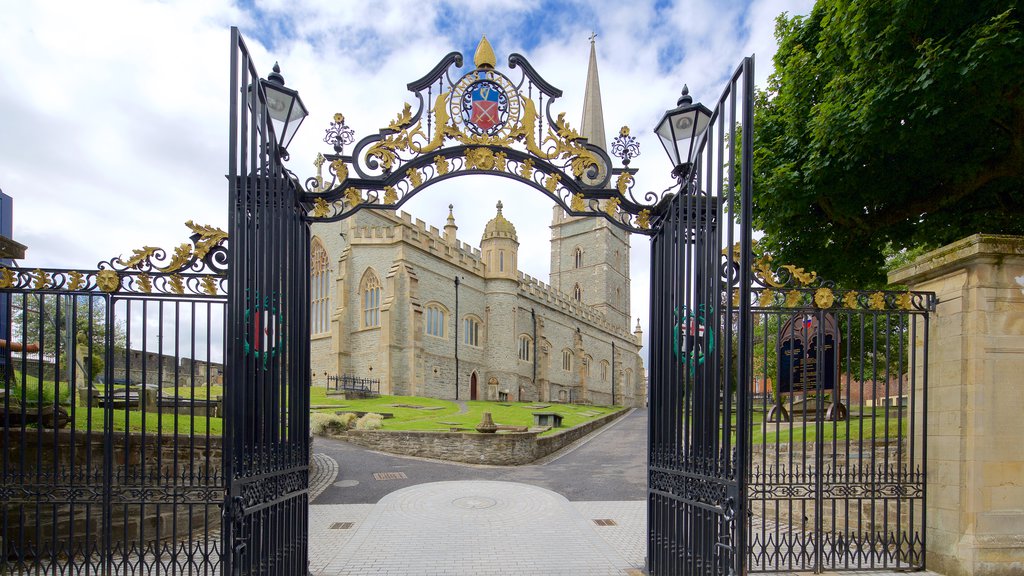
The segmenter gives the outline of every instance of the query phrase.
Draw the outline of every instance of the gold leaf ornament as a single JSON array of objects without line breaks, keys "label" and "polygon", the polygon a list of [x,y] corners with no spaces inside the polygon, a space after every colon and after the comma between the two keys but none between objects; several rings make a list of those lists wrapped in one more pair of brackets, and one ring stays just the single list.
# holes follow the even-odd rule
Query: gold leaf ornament
[{"label": "gold leaf ornament", "polygon": [[204,277],[202,282],[204,291],[208,294],[212,296],[217,294],[217,289],[216,280],[214,276],[208,275]]},{"label": "gold leaf ornament", "polygon": [[386,186],[385,189],[384,199],[384,203],[388,205],[392,205],[396,203],[398,198],[397,192],[395,188],[391,186]]},{"label": "gold leaf ornament", "polygon": [[873,292],[869,297],[868,305],[870,309],[875,310],[884,310],[886,306],[885,303],[884,294],[881,292]]},{"label": "gold leaf ornament", "polygon": [[388,124],[388,129],[399,131],[408,126],[412,117],[411,108],[411,104],[407,102],[404,105],[402,112],[398,114],[397,118]]},{"label": "gold leaf ornament", "polygon": [[828,308],[832,306],[835,300],[835,297],[831,289],[824,287],[816,289],[814,296],[814,303],[820,308]]},{"label": "gold leaf ornament", "polygon": [[50,278],[48,274],[41,269],[37,269],[33,273],[34,275],[33,288],[37,290],[47,289],[50,284]]},{"label": "gold leaf ornament", "polygon": [[773,304],[775,296],[775,292],[769,289],[764,289],[760,294],[758,300],[758,306],[764,308],[770,307]]},{"label": "gold leaf ornament", "polygon": [[152,281],[151,277],[147,274],[143,273],[138,275],[138,282],[140,291],[147,294],[152,292]]},{"label": "gold leaf ornament", "polygon": [[803,295],[800,291],[794,289],[787,292],[786,291],[785,306],[790,308],[799,306]]},{"label": "gold leaf ornament", "polygon": [[789,271],[794,279],[795,279],[803,286],[807,286],[813,282],[817,278],[817,273],[813,271],[807,272],[802,268],[797,267],[794,265],[784,265],[783,268]]},{"label": "gold leaf ornament", "polygon": [[912,307],[912,296],[910,292],[905,293],[901,294],[896,297],[896,306],[901,309],[906,310],[910,310]]},{"label": "gold leaf ornament", "polygon": [[439,175],[444,175],[448,173],[450,169],[450,166],[448,161],[444,156],[438,155],[434,157],[434,163],[436,168]]},{"label": "gold leaf ornament", "polygon": [[85,282],[84,276],[82,273],[75,271],[70,271],[68,274],[69,278],[69,282],[66,288],[70,291],[76,291],[80,289],[84,286]]},{"label": "gold leaf ornament", "polygon": [[184,282],[182,277],[178,274],[174,274],[170,276],[170,289],[176,294],[184,294]]},{"label": "gold leaf ornament", "polygon": [[495,162],[494,169],[498,171],[506,171],[507,156],[505,152],[499,152],[495,154]]},{"label": "gold leaf ornament", "polygon": [[121,286],[121,279],[117,272],[113,270],[106,269],[98,271],[96,277],[97,287],[101,290],[108,293],[116,292]]},{"label": "gold leaf ornament", "polygon": [[628,172],[623,172],[617,177],[616,187],[620,194],[625,194],[633,180],[633,176]]},{"label": "gold leaf ornament", "polygon": [[645,230],[650,228],[650,209],[644,209],[638,214],[636,223],[639,228]]},{"label": "gold leaf ornament", "polygon": [[[170,272],[182,269],[192,259],[192,246],[187,243],[183,243],[176,248],[169,263],[165,266],[158,269],[163,272]],[[197,242],[197,249],[199,245]]]},{"label": "gold leaf ornament", "polygon": [[331,162],[330,167],[337,177],[338,183],[345,181],[348,177],[348,169],[346,164],[342,159],[337,159]]},{"label": "gold leaf ornament", "polygon": [[843,307],[850,309],[858,309],[859,305],[858,294],[854,291],[849,291],[844,294],[843,299]]},{"label": "gold leaf ornament", "polygon": [[0,270],[0,288],[9,288],[13,286],[15,282],[15,275],[12,270],[6,267],[2,267]]},{"label": "gold leaf ornament", "polygon": [[609,216],[614,217],[618,209],[620,202],[620,198],[614,197],[607,200],[605,206],[605,211]]},{"label": "gold leaf ornament", "polygon": [[409,168],[406,172],[407,177],[408,177],[411,184],[414,188],[419,186],[423,183],[422,176],[418,170],[414,168]]},{"label": "gold leaf ornament", "polygon": [[118,258],[117,263],[128,268],[137,268],[145,261],[152,257],[159,248],[148,246],[142,246],[144,247],[132,251],[132,255],[125,261],[122,256]]},{"label": "gold leaf ornament", "polygon": [[344,194],[346,202],[352,207],[358,206],[362,201],[362,197],[360,191],[354,187],[350,187],[345,190]]},{"label": "gold leaf ornament", "polygon": [[556,173],[551,173],[553,174],[548,175],[544,182],[544,186],[547,191],[551,192],[555,191],[559,183],[560,179],[560,175]]},{"label": "gold leaf ornament", "polygon": [[313,212],[313,216],[316,218],[323,218],[328,214],[329,210],[329,204],[321,197],[317,197],[314,203]]},{"label": "gold leaf ornament", "polygon": [[570,207],[571,210],[575,212],[581,212],[585,210],[584,199],[582,193],[577,193],[572,196]]},{"label": "gold leaf ornament", "polygon": [[520,175],[523,179],[530,180],[532,176],[534,164],[531,158],[527,158],[521,163]]},{"label": "gold leaf ornament", "polygon": [[195,234],[199,234],[199,238],[195,243],[195,258],[200,259],[204,258],[211,249],[221,244],[228,239],[228,233],[222,229],[209,225],[203,225],[195,224],[192,220],[188,220],[185,225]]}]

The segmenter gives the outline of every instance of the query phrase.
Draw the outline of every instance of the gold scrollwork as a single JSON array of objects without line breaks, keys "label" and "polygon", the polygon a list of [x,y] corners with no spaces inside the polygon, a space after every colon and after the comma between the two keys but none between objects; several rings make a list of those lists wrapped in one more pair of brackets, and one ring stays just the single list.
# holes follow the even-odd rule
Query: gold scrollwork
[{"label": "gold scrollwork", "polygon": [[49,274],[42,270],[37,268],[33,273],[35,276],[33,286],[33,288],[37,290],[41,290],[49,288],[50,282],[50,278]]},{"label": "gold scrollwork", "polygon": [[352,207],[358,206],[363,200],[360,192],[358,188],[352,187],[347,188],[344,193],[346,202]]},{"label": "gold scrollwork", "polygon": [[534,164],[531,158],[526,158],[521,164],[520,171],[520,175],[523,179],[530,180],[532,176],[533,172]]},{"label": "gold scrollwork", "polygon": [[650,209],[644,209],[640,211],[637,217],[636,223],[639,228],[645,230],[650,228]]},{"label": "gold scrollwork", "polygon": [[504,172],[506,169],[507,160],[507,156],[505,152],[500,151],[495,154],[495,161],[494,168],[495,170]]},{"label": "gold scrollwork", "polygon": [[572,129],[564,118],[565,112],[560,113],[554,122],[555,131],[548,127],[548,132],[541,144],[546,145],[551,144],[551,152],[545,152],[538,144],[536,139],[538,116],[533,100],[520,95],[523,112],[522,120],[519,126],[510,133],[511,137],[524,142],[528,151],[538,157],[545,159],[551,159],[560,158],[568,160],[574,176],[579,177],[592,166],[600,167],[598,158],[594,153],[576,142],[583,138],[579,133]]},{"label": "gold scrollwork", "polygon": [[96,277],[97,287],[101,290],[108,293],[116,292],[121,286],[121,281],[120,277],[116,271],[108,269],[98,271]]},{"label": "gold scrollwork", "polygon": [[444,156],[440,155],[436,155],[434,158],[434,163],[436,168],[439,175],[444,175],[448,173],[450,169],[449,161]]},{"label": "gold scrollwork", "polygon": [[773,304],[775,296],[775,291],[768,289],[764,289],[760,294],[758,300],[758,306],[765,308],[769,307]]},{"label": "gold scrollwork", "polygon": [[910,310],[912,307],[912,297],[911,293],[907,292],[901,294],[896,297],[896,305],[899,309],[906,310]]},{"label": "gold scrollwork", "polygon": [[844,294],[842,302],[844,307],[850,309],[858,309],[859,305],[858,294],[854,291],[849,291]]},{"label": "gold scrollwork", "polygon": [[313,213],[314,218],[322,218],[326,216],[329,211],[329,205],[322,197],[318,197],[314,202]]},{"label": "gold scrollwork", "polygon": [[820,308],[828,308],[833,305],[835,298],[832,290],[826,287],[819,287],[814,294],[814,303]]},{"label": "gold scrollwork", "polygon": [[884,294],[881,292],[874,292],[869,296],[868,303],[869,309],[876,310],[884,310],[886,306],[885,303]]},{"label": "gold scrollwork", "polygon": [[386,186],[385,189],[384,199],[384,203],[388,205],[392,205],[396,203],[398,199],[397,192],[394,187],[390,186]]},{"label": "gold scrollwork", "polygon": [[152,280],[149,274],[144,273],[140,273],[137,278],[138,280],[139,290],[143,293],[148,294],[152,292]]},{"label": "gold scrollwork", "polygon": [[344,182],[348,177],[348,169],[346,164],[342,159],[337,159],[331,162],[330,167],[335,174],[339,183]]},{"label": "gold scrollwork", "polygon": [[617,177],[616,187],[620,194],[626,195],[625,194],[629,186],[633,180],[633,176],[628,172],[623,172]]},{"label": "gold scrollwork", "polygon": [[147,246],[142,246],[144,247],[132,251],[132,256],[125,260],[119,257],[117,263],[128,268],[132,268],[136,267],[144,261],[152,257],[159,249],[155,247]]},{"label": "gold scrollwork", "polygon": [[560,175],[557,173],[553,173],[548,175],[544,182],[544,186],[546,190],[550,192],[554,192],[558,186],[560,179]]},{"label": "gold scrollwork", "polygon": [[73,270],[68,273],[69,278],[69,282],[66,288],[70,291],[76,291],[80,289],[84,286],[85,282],[84,275],[81,273]]},{"label": "gold scrollwork", "polygon": [[0,269],[0,288],[9,288],[13,286],[15,282],[15,276],[13,272],[8,268],[4,267]]},{"label": "gold scrollwork", "polygon": [[790,308],[799,306],[800,302],[802,298],[803,294],[798,290],[792,289],[794,290],[789,290],[786,294],[784,306]]},{"label": "gold scrollwork", "polygon": [[202,281],[203,289],[206,293],[213,296],[217,295],[217,286],[215,278],[212,276],[205,276]]},{"label": "gold scrollwork", "polygon": [[615,216],[618,209],[621,200],[617,197],[612,197],[606,201],[605,205],[604,210],[608,216],[613,217]]},{"label": "gold scrollwork", "polygon": [[228,239],[228,233],[225,231],[210,225],[199,225],[190,220],[184,224],[195,233],[199,235],[199,239],[195,243],[195,258],[200,259],[206,257],[210,250]]},{"label": "gold scrollwork", "polygon": [[159,268],[160,271],[165,272],[169,272],[180,269],[186,265],[190,260],[192,256],[192,248],[188,243],[184,243],[175,248],[170,261],[166,266]]},{"label": "gold scrollwork", "polygon": [[582,193],[577,193],[572,196],[570,207],[571,210],[575,212],[581,212],[585,210],[584,199]]},{"label": "gold scrollwork", "polygon": [[411,184],[414,188],[420,186],[423,182],[421,173],[417,169],[413,168],[409,168],[406,172],[407,177],[408,177]]},{"label": "gold scrollwork", "polygon": [[170,279],[170,290],[176,294],[184,294],[185,289],[184,284],[183,278],[178,274],[174,274],[169,277]]},{"label": "gold scrollwork", "polygon": [[817,273],[813,271],[809,272],[805,272],[804,268],[800,268],[793,265],[785,265],[781,267],[787,270],[791,273],[792,277],[798,281],[800,285],[805,287],[811,284],[817,278]]},{"label": "gold scrollwork", "polygon": [[412,117],[411,108],[411,104],[407,102],[404,105],[402,112],[398,114],[397,118],[388,124],[388,129],[399,131],[409,126]]}]

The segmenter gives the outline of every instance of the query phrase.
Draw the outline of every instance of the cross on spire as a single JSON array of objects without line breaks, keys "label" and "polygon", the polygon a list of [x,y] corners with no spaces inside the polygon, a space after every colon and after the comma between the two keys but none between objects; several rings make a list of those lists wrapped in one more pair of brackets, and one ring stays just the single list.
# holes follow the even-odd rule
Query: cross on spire
[{"label": "cross on spire", "polygon": [[591,43],[593,44],[595,41],[596,36],[597,38],[597,33],[593,31],[589,38]]}]

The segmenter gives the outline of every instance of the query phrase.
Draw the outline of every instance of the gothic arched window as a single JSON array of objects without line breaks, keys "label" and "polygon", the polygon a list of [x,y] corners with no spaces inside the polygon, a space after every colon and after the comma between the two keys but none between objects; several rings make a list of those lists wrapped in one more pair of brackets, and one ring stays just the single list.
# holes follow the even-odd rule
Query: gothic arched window
[{"label": "gothic arched window", "polygon": [[372,269],[367,269],[360,284],[360,289],[362,308],[362,317],[361,326],[364,328],[374,328],[380,326],[380,316],[381,284],[379,279]]},{"label": "gothic arched window", "polygon": [[574,267],[578,269],[582,267],[583,263],[583,253],[581,248],[577,247],[574,252]]},{"label": "gothic arched window", "polygon": [[330,295],[330,274],[328,256],[327,252],[319,238],[314,237],[311,243],[310,252],[310,295],[311,299],[310,320],[311,334],[321,334],[330,331],[330,311],[329,307]]},{"label": "gothic arched window", "polygon": [[579,284],[575,284],[573,292],[573,296],[576,301],[581,302],[582,300],[582,290]]}]

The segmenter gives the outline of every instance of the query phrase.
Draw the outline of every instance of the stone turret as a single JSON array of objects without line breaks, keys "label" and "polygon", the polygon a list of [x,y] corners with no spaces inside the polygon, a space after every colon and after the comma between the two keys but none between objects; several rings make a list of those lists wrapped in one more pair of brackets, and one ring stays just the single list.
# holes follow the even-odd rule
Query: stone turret
[{"label": "stone turret", "polygon": [[637,346],[643,347],[643,332],[640,324],[640,320],[638,317],[636,325],[634,332],[633,332]]},{"label": "stone turret", "polygon": [[444,228],[444,238],[446,243],[450,246],[457,246],[456,233],[458,228],[455,223],[455,219],[453,215],[453,205],[449,204],[449,214],[447,218],[447,222]]},{"label": "stone turret", "polygon": [[488,222],[482,236],[480,246],[484,261],[487,267],[485,275],[486,279],[496,279],[500,278],[514,280],[518,280],[517,269],[517,259],[519,243],[514,225],[502,215],[503,204],[499,201],[497,205],[497,215]]}]

